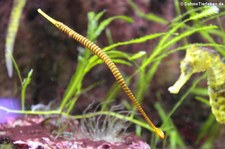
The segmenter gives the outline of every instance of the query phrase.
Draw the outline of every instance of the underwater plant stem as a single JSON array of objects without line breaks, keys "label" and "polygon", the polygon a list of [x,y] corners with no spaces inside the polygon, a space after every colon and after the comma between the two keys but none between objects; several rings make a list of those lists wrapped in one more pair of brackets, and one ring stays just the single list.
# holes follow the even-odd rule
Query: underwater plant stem
[{"label": "underwater plant stem", "polygon": [[24,111],[25,109],[25,103],[26,89],[29,84],[30,84],[33,71],[33,69],[31,69],[28,74],[27,79],[26,77],[22,83],[21,99],[22,110]]},{"label": "underwater plant stem", "polygon": [[38,12],[44,17],[48,20],[60,30],[68,35],[83,45],[90,50],[96,55],[107,65],[110,70],[121,87],[134,104],[145,119],[148,123],[153,129],[156,134],[161,138],[163,139],[165,137],[163,131],[156,127],[149,118],[140,105],[137,101],[135,97],[125,82],[125,81],[120,72],[116,66],[110,58],[102,51],[100,47],[99,47],[95,44],[83,36],[79,34],[61,22],[57,21],[46,14],[40,9],[38,9]]},{"label": "underwater plant stem", "polygon": [[[62,100],[62,103],[60,105],[60,111],[63,111],[64,110],[66,105],[70,99],[70,97],[72,97],[74,93],[80,92],[81,88],[81,83],[83,79],[84,75],[83,76],[84,66],[86,64],[82,63],[84,62],[78,61],[78,67],[76,72],[72,77],[72,83],[69,83],[69,85],[64,96]],[[70,113],[71,109],[70,111],[71,108],[69,108],[68,110],[67,108],[67,113]],[[69,107],[74,106],[74,105],[76,101],[73,101],[73,105],[69,105],[71,106]],[[77,96],[77,95],[78,94],[74,95]]]},{"label": "underwater plant stem", "polygon": [[152,131],[152,129],[150,126],[145,123],[141,121],[130,116],[125,116],[119,113],[114,112],[110,111],[102,111],[91,113],[84,114],[80,115],[76,115],[72,116],[65,112],[61,112],[60,110],[40,111],[20,110],[9,109],[5,107],[1,106],[0,105],[0,110],[2,110],[9,113],[23,114],[30,115],[59,115],[75,119],[91,118],[92,117],[100,115],[106,115],[116,117],[116,118],[128,121],[138,125],[148,130]]}]

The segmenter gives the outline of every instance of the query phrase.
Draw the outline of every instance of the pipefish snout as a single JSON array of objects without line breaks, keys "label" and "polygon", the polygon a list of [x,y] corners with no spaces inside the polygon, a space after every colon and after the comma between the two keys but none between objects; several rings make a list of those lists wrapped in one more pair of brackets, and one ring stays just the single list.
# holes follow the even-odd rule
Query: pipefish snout
[{"label": "pipefish snout", "polygon": [[163,131],[155,126],[145,112],[141,106],[137,101],[131,90],[129,88],[125,82],[125,81],[119,70],[114,63],[105,52],[101,50],[101,48],[83,36],[79,34],[61,22],[58,21],[49,16],[40,9],[38,9],[38,12],[49,21],[54,25],[60,30],[74,39],[83,45],[88,49],[91,51],[101,59],[108,67],[123,90],[137,108],[142,115],[158,136],[163,139],[165,137]]}]

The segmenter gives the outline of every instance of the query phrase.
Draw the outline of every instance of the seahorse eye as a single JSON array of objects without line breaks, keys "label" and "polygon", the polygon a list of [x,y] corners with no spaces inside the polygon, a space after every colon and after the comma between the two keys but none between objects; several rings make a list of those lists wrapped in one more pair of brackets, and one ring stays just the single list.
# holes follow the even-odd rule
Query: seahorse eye
[{"label": "seahorse eye", "polygon": [[185,61],[181,62],[181,63],[180,67],[181,65],[181,69],[182,73],[186,74],[184,75],[188,74],[193,73],[193,65],[191,61]]}]

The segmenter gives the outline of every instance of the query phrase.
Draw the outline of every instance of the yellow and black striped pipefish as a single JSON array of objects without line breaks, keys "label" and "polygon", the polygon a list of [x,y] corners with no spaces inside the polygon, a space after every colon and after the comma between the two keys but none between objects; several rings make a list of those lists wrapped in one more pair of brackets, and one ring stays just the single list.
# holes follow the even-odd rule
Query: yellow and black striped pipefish
[{"label": "yellow and black striped pipefish", "polygon": [[192,46],[186,50],[186,55],[183,61],[182,60],[180,66],[181,70],[181,74],[179,78],[175,84],[169,88],[170,92],[175,94],[179,92],[180,88],[188,81],[192,74],[200,72],[207,72],[208,80],[208,92],[210,99],[210,103],[212,111],[212,112],[215,116],[217,121],[220,123],[225,123],[225,65],[220,57],[220,56],[216,51],[205,48],[199,47],[198,47],[194,45]]},{"label": "yellow and black striped pipefish", "polygon": [[125,81],[120,72],[116,66],[113,62],[104,51],[102,51],[100,47],[99,47],[95,44],[83,36],[79,34],[61,22],[58,21],[52,18],[45,13],[40,9],[38,9],[38,12],[54,25],[60,30],[74,39],[83,45],[91,51],[101,59],[108,67],[123,90],[131,100],[148,123],[159,137],[163,139],[164,137],[164,133],[158,128],[154,125],[143,109],[137,101],[135,97],[125,82]]}]

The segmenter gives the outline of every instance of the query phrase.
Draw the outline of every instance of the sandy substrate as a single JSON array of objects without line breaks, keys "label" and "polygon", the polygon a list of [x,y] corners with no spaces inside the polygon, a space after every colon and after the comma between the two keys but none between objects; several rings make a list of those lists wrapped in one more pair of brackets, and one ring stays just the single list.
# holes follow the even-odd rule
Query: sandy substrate
[{"label": "sandy substrate", "polygon": [[121,137],[121,141],[117,142],[110,142],[102,140],[95,141],[88,138],[79,138],[81,132],[78,131],[79,125],[77,120],[75,120],[59,116],[55,116],[50,118],[45,118],[45,117],[26,115],[28,116],[22,116],[18,118],[13,120],[9,120],[5,123],[0,125],[0,147],[1,149],[5,148],[10,149],[150,149],[149,145],[133,135],[125,135]]}]

